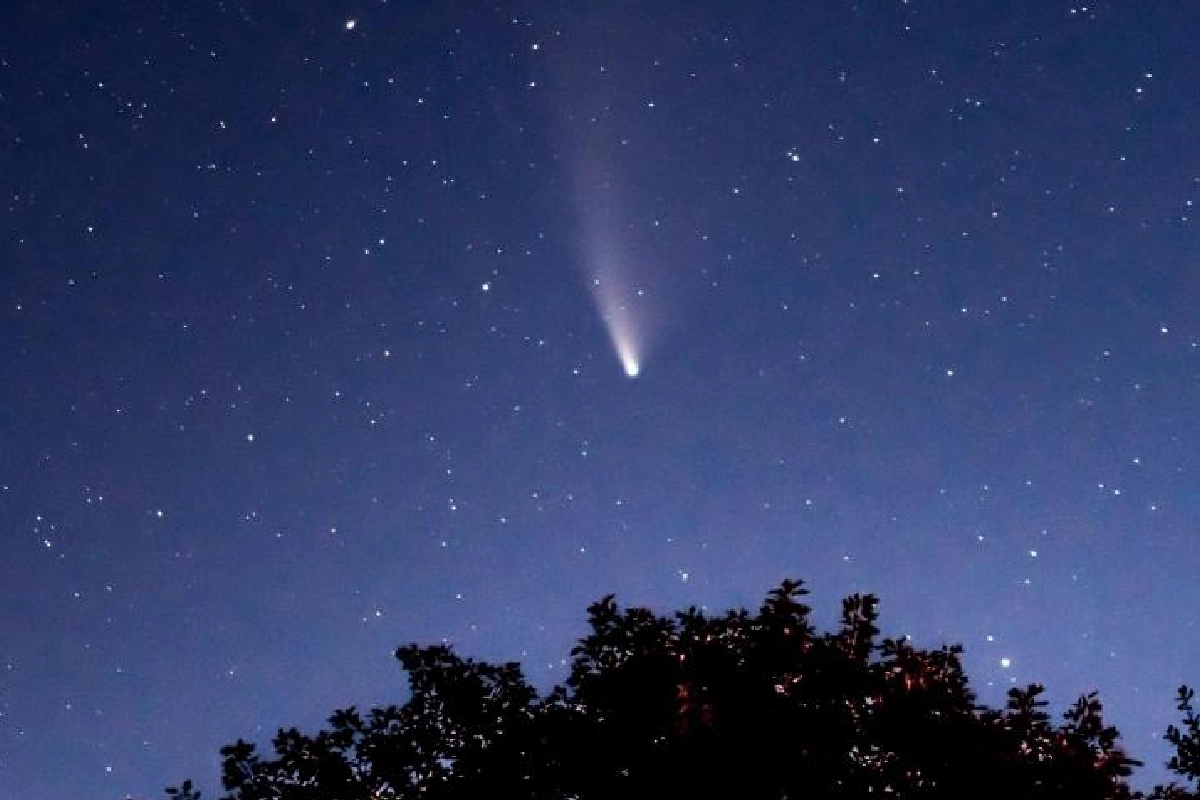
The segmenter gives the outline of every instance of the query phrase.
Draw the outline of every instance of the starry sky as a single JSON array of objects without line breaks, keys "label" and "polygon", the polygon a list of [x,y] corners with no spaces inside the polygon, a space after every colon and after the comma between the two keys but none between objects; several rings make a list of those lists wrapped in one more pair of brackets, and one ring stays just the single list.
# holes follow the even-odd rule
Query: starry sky
[{"label": "starry sky", "polygon": [[559,680],[588,603],[607,593],[656,608],[753,606],[786,575],[808,581],[818,623],[832,624],[841,595],[868,590],[883,597],[883,629],[929,646],[958,641],[981,699],[998,704],[1010,685],[1044,681],[1057,710],[1095,688],[1149,781],[1159,780],[1176,685],[1200,679],[1194,522],[1200,515],[1200,231],[1198,8],[1190,2],[847,0],[780,2],[208,2],[50,3],[21,0],[6,7],[0,53],[0,784],[10,797],[142,798],[189,777],[215,797],[221,745],[296,725],[312,730],[335,708],[403,701],[405,678],[390,653],[400,643],[451,641],[465,655],[522,661],[539,687]]}]

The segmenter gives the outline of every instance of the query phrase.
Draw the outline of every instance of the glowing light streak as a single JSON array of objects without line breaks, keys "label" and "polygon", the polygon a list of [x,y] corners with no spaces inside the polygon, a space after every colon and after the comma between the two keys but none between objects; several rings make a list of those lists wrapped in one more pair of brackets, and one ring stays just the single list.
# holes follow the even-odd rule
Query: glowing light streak
[{"label": "glowing light streak", "polygon": [[618,191],[614,187],[603,162],[583,156],[575,164],[582,234],[583,266],[592,297],[624,374],[631,379],[639,376],[644,366],[651,325],[643,301],[644,292],[635,276],[643,274],[645,254],[640,251],[634,229],[627,223]]},{"label": "glowing light streak", "polygon": [[627,377],[634,378],[641,373],[640,341],[637,328],[630,309],[624,300],[622,288],[616,280],[597,277],[592,280],[591,284],[593,296],[615,352]]}]

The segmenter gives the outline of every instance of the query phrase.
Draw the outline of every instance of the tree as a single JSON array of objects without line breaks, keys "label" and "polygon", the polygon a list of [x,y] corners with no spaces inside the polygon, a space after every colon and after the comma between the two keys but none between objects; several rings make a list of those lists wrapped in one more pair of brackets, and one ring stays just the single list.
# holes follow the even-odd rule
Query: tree
[{"label": "tree", "polygon": [[[1181,786],[1158,787],[1149,797],[1131,791],[1125,780],[1138,763],[1125,755],[1095,693],[1082,696],[1057,724],[1050,720],[1039,684],[1011,690],[1005,709],[979,706],[962,669],[959,647],[919,650],[904,637],[879,639],[877,598],[867,594],[845,598],[837,630],[819,634],[811,623],[802,582],[785,581],[769,594],[755,615],[740,609],[711,617],[693,607],[667,617],[643,608],[620,608],[611,595],[588,607],[589,633],[574,647],[568,680],[543,696],[530,686],[516,663],[497,665],[462,658],[447,646],[401,646],[396,655],[409,677],[411,695],[406,703],[360,712],[353,707],[335,712],[327,729],[310,736],[293,729],[279,731],[267,756],[243,740],[222,749],[225,800],[357,800],[504,797],[556,800],[661,795],[702,798],[973,798],[1182,799],[1198,796]],[[1178,751],[1170,767],[1188,781],[1200,776],[1200,723],[1186,687],[1179,693],[1183,725],[1166,733]]]},{"label": "tree", "polygon": [[166,788],[165,793],[168,800],[201,800],[201,792],[194,789],[193,784],[191,780],[185,780],[179,787],[171,786]]}]

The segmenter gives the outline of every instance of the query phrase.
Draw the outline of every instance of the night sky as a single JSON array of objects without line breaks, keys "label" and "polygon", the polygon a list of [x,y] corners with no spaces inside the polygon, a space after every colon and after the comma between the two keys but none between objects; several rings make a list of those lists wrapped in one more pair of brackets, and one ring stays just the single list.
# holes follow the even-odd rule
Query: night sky
[{"label": "night sky", "polygon": [[17,798],[148,798],[189,776],[215,797],[221,745],[296,725],[312,731],[336,708],[404,701],[395,645],[449,641],[464,655],[523,662],[538,687],[558,682],[589,603],[605,594],[657,608],[754,606],[787,575],[808,581],[818,624],[829,625],[847,592],[881,595],[884,631],[929,646],[958,641],[981,699],[998,704],[1011,684],[1047,682],[1056,715],[1080,693],[1098,688],[1131,753],[1150,762],[1139,784],[1161,779],[1175,686],[1200,679],[1196,523],[1200,515],[1200,88],[1199,10],[1192,2],[842,2],[217,3],[7,3],[0,37],[0,795]]}]

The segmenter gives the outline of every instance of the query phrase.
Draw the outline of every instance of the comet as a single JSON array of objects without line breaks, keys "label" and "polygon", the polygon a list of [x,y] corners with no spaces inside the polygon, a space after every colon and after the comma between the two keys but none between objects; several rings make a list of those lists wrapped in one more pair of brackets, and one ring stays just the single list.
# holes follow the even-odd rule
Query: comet
[{"label": "comet", "polygon": [[627,332],[614,327],[610,327],[610,334],[618,357],[621,363],[626,376],[630,378],[636,378],[640,372],[640,366],[636,348],[636,344],[632,337]]},{"label": "comet", "polygon": [[640,247],[635,226],[630,225],[617,187],[603,158],[590,158],[585,153],[576,160],[574,169],[581,233],[583,275],[614,352],[626,377],[632,379],[642,375],[652,326],[643,303],[645,292],[636,276],[644,274],[647,256]]},{"label": "comet", "polygon": [[[594,277],[591,282],[592,294],[601,318],[604,323],[614,350],[625,374],[630,379],[638,377],[641,371],[641,345],[635,320],[625,296],[625,292],[619,281],[612,278]],[[641,296],[640,290],[636,295]]]}]

